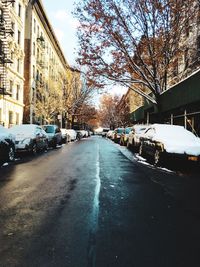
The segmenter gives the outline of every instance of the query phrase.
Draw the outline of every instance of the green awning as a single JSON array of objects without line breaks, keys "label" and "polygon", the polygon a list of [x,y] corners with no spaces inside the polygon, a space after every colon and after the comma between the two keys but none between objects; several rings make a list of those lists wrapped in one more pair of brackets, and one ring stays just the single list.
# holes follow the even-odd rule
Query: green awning
[{"label": "green awning", "polygon": [[175,109],[176,108],[200,101],[200,71],[198,71],[198,72],[179,83],[161,94],[161,106],[162,112],[164,112]]}]

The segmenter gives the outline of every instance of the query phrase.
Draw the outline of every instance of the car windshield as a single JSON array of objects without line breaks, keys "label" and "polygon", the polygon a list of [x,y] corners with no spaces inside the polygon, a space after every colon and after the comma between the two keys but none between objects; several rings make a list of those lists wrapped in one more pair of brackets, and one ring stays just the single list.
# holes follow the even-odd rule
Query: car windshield
[{"label": "car windshield", "polygon": [[122,128],[118,128],[117,131],[117,133],[123,133],[124,131],[124,129]]},{"label": "car windshield", "polygon": [[125,131],[126,134],[129,134],[131,130],[131,128],[126,128]]},{"label": "car windshield", "polygon": [[137,133],[141,133],[143,132],[148,128],[144,127],[138,128],[140,127],[136,128],[135,131]]},{"label": "car windshield", "polygon": [[44,126],[44,131],[45,129],[46,133],[54,133],[54,126]]}]

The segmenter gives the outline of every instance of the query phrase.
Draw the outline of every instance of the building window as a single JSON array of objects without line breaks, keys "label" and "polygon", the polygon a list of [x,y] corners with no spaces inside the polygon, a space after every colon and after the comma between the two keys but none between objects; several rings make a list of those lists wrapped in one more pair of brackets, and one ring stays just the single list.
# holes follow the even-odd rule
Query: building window
[{"label": "building window", "polygon": [[14,58],[14,53],[15,52],[11,51],[11,59],[13,62]]},{"label": "building window", "polygon": [[16,125],[19,125],[19,113],[16,113]]},{"label": "building window", "polygon": [[11,35],[14,36],[15,28],[15,23],[13,22],[11,22],[11,26],[12,32],[11,30]]},{"label": "building window", "polygon": [[20,59],[17,59],[17,72],[20,73]]},{"label": "building window", "polygon": [[34,24],[34,29],[33,30],[35,34],[36,32],[36,20],[34,18],[33,26]]},{"label": "building window", "polygon": [[3,54],[3,43],[0,39],[0,54]]},{"label": "building window", "polygon": [[21,17],[21,4],[19,4],[18,7],[18,16]]},{"label": "building window", "polygon": [[33,42],[33,54],[35,57],[35,42]]},{"label": "building window", "polygon": [[20,100],[20,85],[17,85],[16,94],[16,100]]},{"label": "building window", "polygon": [[13,0],[12,5],[13,9],[15,6],[15,2]]},{"label": "building window", "polygon": [[0,22],[3,23],[3,10],[4,9],[0,8]]},{"label": "building window", "polygon": [[40,79],[39,75],[39,71],[37,70],[36,80],[39,81],[39,77]]},{"label": "building window", "polygon": [[11,111],[9,111],[9,127],[11,127],[12,126],[14,121],[13,118],[13,112]]},{"label": "building window", "polygon": [[39,26],[37,26],[37,38],[39,38]]},{"label": "building window", "polygon": [[12,126],[14,122],[13,117],[13,112],[11,111],[9,111],[9,127],[11,127]]},{"label": "building window", "polygon": [[19,46],[21,43],[21,33],[18,29],[18,36],[17,41]]},{"label": "building window", "polygon": [[13,96],[13,81],[11,79],[9,83],[9,88],[11,95],[12,98]]},{"label": "building window", "polygon": [[35,79],[35,66],[33,64],[33,79]]}]

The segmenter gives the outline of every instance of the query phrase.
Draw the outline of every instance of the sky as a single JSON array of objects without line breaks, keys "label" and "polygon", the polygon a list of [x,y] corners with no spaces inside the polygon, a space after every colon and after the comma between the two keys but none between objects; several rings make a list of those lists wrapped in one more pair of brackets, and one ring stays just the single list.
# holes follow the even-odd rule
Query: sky
[{"label": "sky", "polygon": [[42,0],[44,7],[50,22],[59,41],[62,49],[65,55],[67,60],[70,65],[74,65],[75,63],[75,52],[77,48],[78,42],[77,44],[76,32],[78,24],[78,21],[73,17],[72,12],[74,9],[74,3],[78,3],[78,0],[46,0]]},{"label": "sky", "polygon": [[[42,0],[43,5],[47,14],[49,20],[60,43],[62,51],[63,51],[67,61],[71,65],[69,66],[73,66],[76,64],[75,61],[78,45],[78,40],[76,34],[77,28],[79,24],[77,19],[72,15],[74,9],[74,5],[80,1],[78,0]],[[118,86],[114,86],[110,92],[110,93],[115,94],[121,95],[125,93],[127,89],[121,88]],[[98,99],[98,96],[95,97]]]}]

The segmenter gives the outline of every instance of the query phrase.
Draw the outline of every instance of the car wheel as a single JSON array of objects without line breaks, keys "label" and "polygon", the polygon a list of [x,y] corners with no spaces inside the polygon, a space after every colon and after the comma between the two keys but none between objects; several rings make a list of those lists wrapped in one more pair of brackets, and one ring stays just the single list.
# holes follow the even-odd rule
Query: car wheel
[{"label": "car wheel", "polygon": [[45,145],[43,150],[46,151],[48,150],[48,142],[45,142]]},{"label": "car wheel", "polygon": [[145,155],[143,145],[141,144],[139,148],[139,155],[142,157],[146,156]]},{"label": "car wheel", "polygon": [[15,151],[12,145],[9,149],[8,158],[9,161],[14,161],[15,155]]},{"label": "car wheel", "polygon": [[35,144],[33,144],[32,149],[32,154],[35,155],[37,154],[37,145]]},{"label": "car wheel", "polygon": [[57,147],[57,141],[55,140],[52,146],[54,149]]},{"label": "car wheel", "polygon": [[130,148],[130,144],[128,140],[126,145],[128,149]]}]

